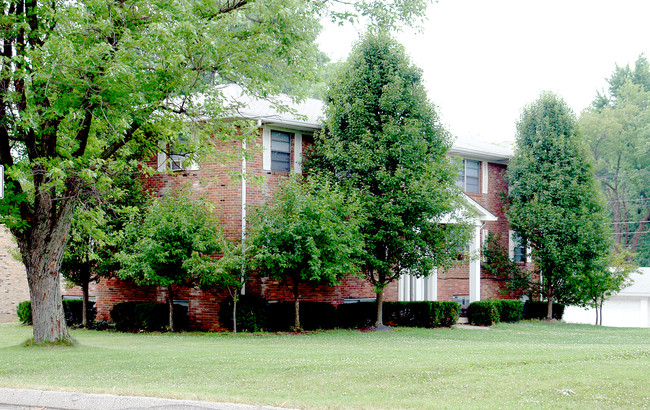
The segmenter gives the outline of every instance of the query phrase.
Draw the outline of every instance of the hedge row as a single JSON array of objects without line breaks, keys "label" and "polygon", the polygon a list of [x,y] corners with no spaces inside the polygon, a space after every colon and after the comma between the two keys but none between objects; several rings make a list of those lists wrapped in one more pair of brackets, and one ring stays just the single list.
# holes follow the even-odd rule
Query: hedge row
[{"label": "hedge row", "polygon": [[[300,319],[302,328],[308,330],[342,328],[359,328],[373,326],[376,313],[376,302],[363,302],[343,304],[336,306],[323,302],[304,302],[300,303]],[[457,322],[461,306],[454,302],[439,302],[425,301],[423,302],[383,302],[383,319],[386,324],[395,326],[416,327],[450,327]],[[237,307],[237,323],[238,331],[285,331],[292,328],[294,321],[294,302],[280,302],[268,303],[261,297],[257,295],[243,295],[239,301]],[[220,306],[220,319],[223,326],[232,330],[232,300],[226,300]]]},{"label": "hedge row", "polygon": [[[468,322],[473,325],[488,326],[500,322],[516,322],[522,319],[542,319],[546,318],[547,308],[547,302],[539,301],[527,301],[525,304],[518,300],[490,299],[483,300],[471,303],[468,308]],[[553,304],[553,318],[558,319],[562,318],[564,309],[564,305],[558,304]]]},{"label": "hedge row", "polygon": [[[80,325],[82,322],[83,302],[80,300],[62,300],[67,326]],[[31,301],[20,302],[17,308],[17,314],[20,321],[24,324],[32,325],[33,323],[31,305]],[[87,320],[89,323],[93,321],[96,315],[96,310],[93,302],[89,302],[89,306],[87,310]]]},{"label": "hedge row", "polygon": [[[165,303],[124,302],[114,305],[110,312],[111,317],[117,330],[133,332],[138,331],[161,331],[168,330],[169,326],[169,306]],[[187,329],[189,323],[187,307],[174,304],[174,325],[177,330]]]}]

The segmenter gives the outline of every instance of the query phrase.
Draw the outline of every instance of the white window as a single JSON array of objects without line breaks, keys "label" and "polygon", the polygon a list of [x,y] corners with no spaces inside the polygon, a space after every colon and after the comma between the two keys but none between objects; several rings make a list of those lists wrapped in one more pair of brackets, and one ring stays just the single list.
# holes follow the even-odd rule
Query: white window
[{"label": "white window", "polygon": [[520,237],[513,231],[509,231],[509,249],[510,259],[517,263],[525,263],[529,261],[529,259],[527,256],[527,250],[522,241]]},{"label": "white window", "polygon": [[267,171],[288,172],[292,170],[297,173],[302,173],[302,157],[303,133],[286,130],[271,129],[265,126],[262,133],[263,145],[263,169]]},{"label": "white window", "polygon": [[287,132],[272,130],[271,133],[271,171],[289,172],[291,168],[291,140],[292,134]]},{"label": "white window", "polygon": [[190,171],[199,169],[198,163],[194,160],[189,147],[189,142],[187,138],[183,136],[179,136],[177,140],[170,146],[167,153],[163,152],[159,153],[158,158],[158,171],[164,171],[168,170],[177,171],[185,170]]},{"label": "white window", "polygon": [[480,184],[479,186],[480,177],[481,163],[480,161],[470,160],[463,159],[463,160],[459,176],[457,182],[457,186],[462,189],[466,192],[473,193],[479,193]]}]

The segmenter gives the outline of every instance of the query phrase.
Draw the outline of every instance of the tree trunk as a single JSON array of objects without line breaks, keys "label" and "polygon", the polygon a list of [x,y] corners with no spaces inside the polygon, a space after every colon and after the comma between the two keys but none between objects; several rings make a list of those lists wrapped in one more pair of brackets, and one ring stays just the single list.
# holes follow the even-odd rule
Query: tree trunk
[{"label": "tree trunk", "polygon": [[175,332],[173,313],[174,309],[173,308],[173,294],[172,285],[167,286],[168,292],[168,297],[169,319],[169,327],[171,332]]},{"label": "tree trunk", "polygon": [[82,285],[82,325],[83,327],[87,327],[87,312],[88,308],[89,290],[89,284],[90,283],[86,282]]},{"label": "tree trunk", "polygon": [[30,292],[33,322],[33,336],[35,343],[39,344],[49,342],[54,343],[60,341],[71,341],[66,324],[61,295],[58,269],[49,269],[39,272],[31,266],[26,267]]},{"label": "tree trunk", "polygon": [[553,298],[549,296],[548,298],[547,313],[547,320],[552,320],[553,318]]},{"label": "tree trunk", "polygon": [[599,307],[600,312],[599,317],[599,322],[600,326],[602,326],[603,310],[603,306],[604,298],[600,300]]},{"label": "tree trunk", "polygon": [[[232,316],[233,322],[233,334],[237,334],[237,308],[238,296],[234,296],[233,297],[233,312]],[[235,294],[236,295],[236,291]]]},{"label": "tree trunk", "polygon": [[299,297],[300,299],[299,290],[299,283],[295,281],[294,282],[293,288],[294,298],[294,331],[300,331],[301,329],[299,309]]},{"label": "tree trunk", "polygon": [[595,308],[596,318],[595,323],[596,327],[599,323],[599,307],[598,300],[596,299],[594,304]]},{"label": "tree trunk", "polygon": [[71,224],[74,203],[72,198],[59,201],[59,208],[54,213],[54,205],[47,195],[40,195],[33,219],[28,229],[14,232],[20,249],[22,258],[25,265],[29,288],[33,319],[33,334],[35,343],[39,344],[48,342],[71,341],[66,325],[60,289],[60,279],[59,271]]},{"label": "tree trunk", "polygon": [[383,326],[383,308],[384,292],[383,287],[381,290],[377,292],[376,301],[376,319],[375,324],[374,326],[378,328],[382,326]]}]

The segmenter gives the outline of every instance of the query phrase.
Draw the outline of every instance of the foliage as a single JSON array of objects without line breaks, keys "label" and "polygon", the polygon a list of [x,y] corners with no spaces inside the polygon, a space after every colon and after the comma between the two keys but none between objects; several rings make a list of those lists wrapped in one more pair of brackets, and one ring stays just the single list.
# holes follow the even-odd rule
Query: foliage
[{"label": "foliage", "polygon": [[384,321],[392,325],[411,327],[424,327],[428,328],[437,327],[450,327],[457,323],[460,311],[460,305],[454,302],[438,301],[419,301],[417,302],[385,302],[384,317]]},{"label": "foliage", "polygon": [[[547,319],[548,303],[544,301],[533,301],[529,300],[524,303],[524,307],[523,314],[524,319]],[[563,316],[565,306],[564,304],[554,303],[552,308],[553,310],[552,319],[561,320]]]},{"label": "foliage", "polygon": [[538,293],[539,289],[535,285],[532,278],[531,272],[518,266],[510,257],[508,249],[501,243],[501,235],[490,232],[486,244],[483,248],[483,255],[484,259],[481,266],[484,271],[497,278],[503,280],[505,285],[501,290],[502,294],[518,297],[525,295],[532,296]]},{"label": "foliage", "polygon": [[315,72],[319,20],[326,16],[338,21],[362,14],[377,24],[408,24],[424,16],[426,1],[392,1],[384,7],[374,1],[344,2],[348,10],[338,10],[338,3],[304,0],[166,2],[157,0],[35,2],[20,0],[3,4],[1,37],[4,41],[0,71],[0,161],[6,168],[5,198],[0,204],[0,221],[9,227],[16,237],[25,263],[34,305],[34,338],[37,343],[69,338],[63,318],[58,279],[60,263],[76,205],[83,200],[82,192],[89,188],[109,193],[113,184],[108,170],[122,167],[129,153],[136,153],[142,162],[164,146],[170,146],[191,128],[195,137],[189,148],[193,156],[222,158],[225,153],[217,151],[213,139],[252,138],[244,124],[213,122],[237,109],[225,100],[217,83],[240,83],[249,94],[264,97],[277,92],[285,85],[309,81]]},{"label": "foliage", "polygon": [[271,204],[258,208],[252,216],[251,224],[253,229],[250,235],[254,250],[254,264],[260,275],[286,281],[294,296],[295,308],[295,328],[300,329],[299,311],[300,285],[307,282],[334,286],[346,274],[354,274],[356,270],[356,258],[360,251],[362,239],[359,234],[358,226],[361,221],[354,196],[346,197],[333,183],[313,178],[301,180],[297,177],[290,177],[282,183]]},{"label": "foliage", "polygon": [[17,315],[21,323],[28,325],[32,325],[32,320],[31,301],[23,301],[18,304],[17,311]]},{"label": "foliage", "polygon": [[520,300],[502,299],[492,299],[497,304],[499,311],[499,318],[500,322],[517,322],[522,319],[524,304]]},{"label": "foliage", "polygon": [[[142,180],[134,176],[138,172],[136,162],[130,161],[127,166],[115,170],[111,177],[113,181],[113,188],[108,192],[101,193],[91,189],[84,193],[83,205],[75,209],[69,238],[67,243],[60,270],[67,281],[82,288],[84,304],[88,305],[89,289],[90,282],[98,282],[100,278],[112,274],[117,265],[115,257],[124,226],[129,219],[143,212],[148,204],[148,197],[144,191]],[[89,321],[84,315],[80,322],[84,327]]]},{"label": "foliage", "polygon": [[[80,300],[62,300],[64,312],[67,325],[77,325],[82,324],[82,320],[83,302]],[[17,313],[18,317],[22,324],[31,325],[33,324],[32,316],[31,301],[24,301],[18,304]],[[93,321],[96,313],[94,305],[87,308],[87,315],[89,323]]]},{"label": "foliage", "polygon": [[337,327],[345,329],[368,328],[374,323],[374,318],[376,311],[376,304],[372,302],[359,302],[355,303],[344,303],[337,306]]},{"label": "foliage", "polygon": [[594,178],[593,170],[584,144],[578,133],[575,118],[563,100],[551,93],[543,93],[536,102],[525,108],[517,127],[516,151],[508,167],[509,192],[506,214],[512,228],[532,252],[533,259],[541,274],[542,293],[548,302],[550,319],[550,307],[553,301],[571,302],[578,298],[581,279],[586,273],[605,269],[612,242],[607,226],[608,220],[604,210],[605,206]]},{"label": "foliage", "polygon": [[[111,318],[115,324],[115,328],[120,331],[128,331],[133,332],[142,330],[145,331],[163,331],[169,329],[168,309],[167,304],[163,303],[127,302],[114,304],[110,312]],[[177,329],[182,329],[187,327],[187,307],[179,305],[174,305],[174,319]]]},{"label": "foliage", "polygon": [[490,326],[500,322],[500,313],[498,304],[495,300],[489,299],[471,302],[467,311],[468,320],[469,324],[479,326]]},{"label": "foliage", "polygon": [[427,99],[420,70],[411,65],[402,46],[384,32],[371,30],[356,44],[347,61],[338,72],[327,93],[323,132],[316,136],[314,154],[306,168],[312,172],[337,181],[351,194],[357,195],[366,218],[360,226],[364,238],[361,269],[377,294],[377,326],[382,324],[383,289],[406,271],[416,276],[428,276],[433,268],[449,266],[454,260],[454,251],[469,242],[469,233],[461,217],[457,224],[444,224],[445,219],[463,208],[459,192],[455,187],[456,169],[445,155],[451,144],[449,135],[440,126],[432,104]]},{"label": "foliage", "polygon": [[582,113],[579,120],[580,127],[588,142],[595,161],[595,171],[607,200],[608,206],[613,218],[613,228],[616,244],[634,254],[635,262],[641,266],[650,265],[650,251],[648,229],[650,222],[650,147],[650,65],[643,53],[637,60],[633,69],[629,66],[616,68],[608,80],[609,88],[607,93],[599,93],[592,106]]},{"label": "foliage", "polygon": [[[216,257],[209,254],[204,254],[194,251],[190,259],[186,260],[184,267],[193,275],[198,278],[198,284],[203,290],[213,291],[217,289],[226,289],[232,302],[229,312],[234,316],[229,321],[230,325],[240,323],[236,317],[240,309],[237,305],[242,288],[251,275],[251,248],[247,246],[247,241],[236,243],[232,241],[223,234],[219,240],[220,255]],[[238,330],[237,326],[232,328],[235,334]]]},{"label": "foliage", "polygon": [[205,269],[196,269],[196,259],[219,252],[223,235],[220,227],[209,206],[206,202],[191,199],[188,192],[182,191],[175,196],[169,195],[154,201],[141,218],[133,218],[125,228],[125,241],[117,258],[121,268],[115,273],[122,279],[132,280],[141,285],[156,285],[167,288],[167,298],[170,311],[169,320],[170,329],[174,331],[173,316],[171,312],[175,286],[193,286],[204,282]]},{"label": "foliage", "polygon": [[461,306],[457,302],[443,301],[438,301],[434,302],[430,302],[432,315],[432,327],[451,327],[456,324],[460,315]]},{"label": "foliage", "polygon": [[[238,331],[257,332],[261,331],[267,327],[268,320],[267,301],[261,296],[257,294],[250,294],[240,295],[237,305],[237,313],[236,318]],[[233,329],[233,299],[225,299],[220,305],[219,316],[220,324],[227,329]]]},{"label": "foliage", "polygon": [[[450,327],[456,324],[460,313],[460,305],[454,302],[438,301],[420,301],[418,302],[385,302],[385,309],[383,309],[383,321],[392,325],[410,327]],[[345,303],[337,306],[337,327],[342,328],[365,328],[371,326],[373,322],[373,317],[376,312],[376,306],[374,302],[360,302],[356,303]]]},{"label": "foliage", "polygon": [[[303,302],[299,304],[301,322],[300,320],[302,330],[310,331],[322,329],[335,329],[337,322],[336,307],[328,302]],[[285,331],[294,329],[294,324],[293,320],[294,312],[294,304],[290,302],[277,302],[267,304],[268,314],[268,325],[266,330],[273,331]]]},{"label": "foliage", "polygon": [[604,301],[609,297],[618,292],[630,284],[628,276],[638,268],[629,262],[632,258],[628,251],[624,251],[611,253],[607,265],[604,269],[591,271],[586,273],[580,282],[580,294],[577,305],[582,306],[588,306],[594,308],[596,312],[596,316],[595,325],[602,324],[602,310]]}]

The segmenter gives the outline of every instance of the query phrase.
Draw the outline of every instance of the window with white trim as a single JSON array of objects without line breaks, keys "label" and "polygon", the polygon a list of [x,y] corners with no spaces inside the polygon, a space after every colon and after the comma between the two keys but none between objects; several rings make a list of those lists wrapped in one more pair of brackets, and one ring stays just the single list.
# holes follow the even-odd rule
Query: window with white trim
[{"label": "window with white trim", "polygon": [[291,144],[292,134],[288,132],[273,130],[271,132],[271,170],[281,172],[290,172],[291,168]]},{"label": "window with white trim", "polygon": [[176,171],[185,171],[198,170],[199,168],[198,164],[194,159],[191,151],[189,147],[189,140],[184,136],[180,135],[176,141],[169,147],[168,153],[162,152],[158,155],[158,170],[161,171],[169,170]]},{"label": "window with white trim", "polygon": [[526,248],[521,239],[514,231],[509,231],[509,250],[511,260],[517,263],[527,263],[527,253]]},{"label": "window with white trim", "polygon": [[465,192],[472,193],[480,193],[480,179],[481,161],[463,159],[461,168],[459,176],[456,185],[460,188]]}]

